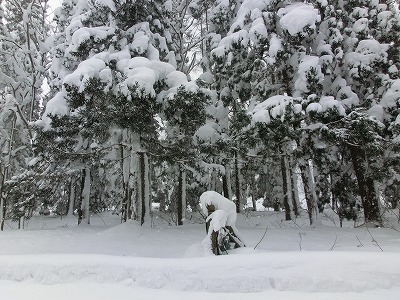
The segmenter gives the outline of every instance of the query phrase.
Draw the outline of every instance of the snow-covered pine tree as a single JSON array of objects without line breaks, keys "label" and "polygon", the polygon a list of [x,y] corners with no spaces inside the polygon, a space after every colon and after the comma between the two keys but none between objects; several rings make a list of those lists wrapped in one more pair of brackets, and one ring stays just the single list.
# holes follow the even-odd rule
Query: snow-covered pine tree
[{"label": "snow-covered pine tree", "polygon": [[[248,50],[243,53],[248,62],[247,74],[252,75],[247,80],[244,78],[240,79],[249,85],[251,92],[246,100],[249,104],[250,113],[259,102],[257,117],[252,112],[254,129],[257,129],[256,123],[262,123],[266,124],[265,128],[258,128],[254,134],[260,139],[265,142],[259,150],[262,153],[282,158],[281,164],[277,165],[281,170],[283,189],[283,200],[287,213],[286,218],[291,219],[291,209],[296,210],[299,206],[297,193],[293,193],[292,187],[297,185],[298,176],[293,176],[294,166],[291,157],[295,147],[293,143],[296,137],[295,130],[299,127],[301,107],[293,110],[299,100],[292,97],[295,87],[296,71],[302,54],[315,34],[315,28],[319,18],[308,5],[300,3],[290,5],[286,2],[278,1],[261,1],[249,6],[245,1],[237,14],[243,16],[235,22],[243,31],[242,35],[247,38],[248,44],[243,48]],[[298,18],[293,18],[293,12],[301,8],[305,13],[306,18],[302,21]],[[251,139],[251,129],[246,136],[245,141]],[[264,113],[266,120],[256,120]],[[281,94],[282,98],[270,97]],[[277,141],[272,144],[269,139]],[[278,130],[272,129],[277,126]]]},{"label": "snow-covered pine tree", "polygon": [[[350,142],[337,136],[328,141],[321,137],[321,125],[326,124],[334,128],[353,127],[337,121],[350,121],[355,115],[350,113],[357,107],[361,108],[370,115],[378,116],[387,115],[388,110],[385,106],[395,107],[393,99],[382,102],[383,96],[394,80],[384,75],[389,68],[395,72],[396,60],[388,61],[388,48],[384,41],[380,42],[378,32],[385,33],[384,24],[395,24],[393,14],[388,12],[385,5],[380,4],[376,1],[331,1],[317,1],[286,3],[273,2],[269,5],[269,13],[265,13],[265,24],[270,37],[261,52],[265,54],[260,64],[264,70],[277,70],[258,77],[253,82],[258,94],[252,98],[257,104],[266,95],[284,93],[302,98],[304,112],[308,126],[303,130],[297,125],[299,130],[303,133],[303,137],[297,141],[301,161],[306,168],[311,157],[314,161],[312,169],[321,175],[317,182],[317,187],[311,194],[315,202],[317,196],[329,199],[330,190],[327,175],[335,169],[335,159],[341,157],[353,161],[344,153],[336,153],[344,145],[347,152]],[[378,207],[375,196],[367,196],[363,198],[365,219],[379,221],[379,216],[372,214],[369,207]],[[382,164],[382,153],[372,151],[368,154],[370,159],[354,165],[364,167],[379,157]],[[367,127],[375,130],[379,137],[378,126],[372,124],[376,121],[371,120]],[[358,178],[360,195],[364,187],[364,178]],[[356,114],[361,118],[354,122],[362,123],[369,119],[361,114]],[[253,121],[259,117],[267,112],[253,114]],[[311,175],[310,187],[314,186],[315,174]],[[357,131],[354,127],[349,133],[357,135]],[[329,143],[339,147],[326,147]],[[377,194],[371,189],[368,195]],[[397,42],[392,38],[391,46]],[[359,174],[368,174],[368,172],[355,172]],[[336,175],[344,170],[336,170]],[[307,178],[303,177],[303,182],[308,182]],[[291,72],[285,71],[291,67]],[[276,106],[283,107],[278,102]],[[344,118],[348,113],[350,118]],[[256,109],[263,111],[260,106]],[[377,176],[375,182],[380,180]],[[389,16],[391,21],[386,20]]]},{"label": "snow-covered pine tree", "polygon": [[[384,135],[389,123],[394,121],[398,105],[393,97],[387,96],[397,89],[388,90],[398,76],[397,66],[399,58],[391,54],[397,51],[397,36],[387,29],[397,27],[396,13],[381,1],[311,1],[319,11],[322,18],[319,28],[314,53],[318,59],[315,70],[320,69],[323,78],[320,93],[311,94],[307,86],[313,80],[311,74],[304,76],[302,86],[306,87],[302,94],[313,99],[306,109],[313,123],[325,124],[312,133],[314,141],[320,140],[320,148],[327,152],[319,157],[318,168],[326,174],[334,175],[330,181],[332,186],[338,185],[345,170],[334,167],[336,161],[345,161],[353,166],[350,170],[352,177],[357,179],[358,193],[361,198],[366,222],[381,222],[379,183],[383,182],[386,175],[379,171],[384,164],[386,155],[383,155],[382,149],[386,148]],[[346,181],[351,189],[352,180]]]},{"label": "snow-covered pine tree", "polygon": [[193,177],[193,171],[198,163],[198,152],[193,143],[193,137],[198,128],[204,124],[207,116],[205,108],[209,105],[209,96],[199,90],[195,92],[187,91],[184,87],[180,87],[173,98],[166,99],[163,105],[162,114],[166,123],[165,129],[166,135],[165,140],[168,151],[166,158],[174,164],[177,170],[177,181],[175,185],[175,190],[173,194],[175,199],[176,206],[178,225],[182,225],[186,208],[186,197],[188,176]]},{"label": "snow-covered pine tree", "polygon": [[[15,207],[19,207],[18,212],[22,217],[31,215],[32,211],[25,205],[19,205],[32,196],[22,197],[13,195],[11,189],[7,191],[7,182],[11,177],[20,175],[27,171],[29,159],[32,155],[31,143],[33,135],[29,123],[37,118],[39,114],[39,105],[43,98],[41,89],[47,66],[46,48],[43,43],[49,32],[49,26],[47,18],[48,1],[35,0],[31,1],[20,1],[10,0],[0,4],[1,8],[0,49],[2,63],[0,67],[1,112],[0,119],[0,129],[2,133],[0,140],[0,148],[3,154],[0,159],[0,191],[1,205],[0,221],[2,230],[6,213],[6,202],[15,202]],[[14,178],[18,181],[27,176]]]},{"label": "snow-covered pine tree", "polygon": [[208,62],[212,62],[209,69],[214,77],[214,86],[217,96],[217,108],[221,109],[219,120],[217,120],[221,130],[227,137],[224,142],[226,145],[224,150],[226,157],[233,157],[232,162],[228,161],[224,164],[230,167],[225,170],[233,170],[232,179],[238,212],[240,211],[247,184],[243,177],[244,172],[249,175],[249,182],[253,181],[250,176],[251,172],[243,169],[246,165],[250,166],[252,164],[241,164],[243,160],[252,159],[251,156],[245,158],[247,150],[244,144],[240,142],[239,137],[243,135],[242,131],[249,123],[249,118],[246,111],[253,93],[251,84],[257,74],[257,67],[259,63],[258,55],[267,41],[267,32],[264,17],[262,13],[269,1],[223,1],[213,10],[210,18],[212,22],[210,28],[209,50],[211,54]]},{"label": "snow-covered pine tree", "polygon": [[346,120],[351,124],[347,124],[343,127],[352,128],[349,138],[354,141],[344,141],[348,146],[351,161],[352,161],[357,180],[366,222],[381,223],[380,196],[381,192],[378,184],[384,182],[386,176],[382,172],[386,157],[382,150],[386,148],[385,131],[389,128],[389,124],[395,120],[398,113],[398,97],[392,94],[397,88],[391,89],[395,84],[395,80],[400,75],[397,68],[399,58],[391,53],[399,52],[398,35],[392,34],[390,29],[398,27],[398,13],[382,1],[347,1],[342,9],[348,13],[343,20],[345,31],[344,49],[345,79],[359,98],[358,111],[350,113]]},{"label": "snow-covered pine tree", "polygon": [[[85,208],[85,216],[89,215],[90,186],[90,175],[94,171],[93,166],[99,159],[119,162],[120,173],[122,177],[120,181],[124,189],[124,209],[125,219],[134,218],[143,222],[150,209],[149,154],[153,145],[157,143],[158,127],[157,115],[161,110],[164,97],[173,98],[181,85],[189,92],[197,92],[197,86],[193,83],[189,83],[185,74],[175,70],[173,53],[171,54],[168,46],[171,42],[167,9],[169,2],[157,1],[99,1],[77,2],[73,14],[65,28],[65,38],[56,40],[55,49],[63,49],[56,63],[54,70],[58,68],[62,71],[60,91],[49,101],[41,121],[36,124],[42,128],[42,136],[52,137],[54,143],[67,146],[68,160],[82,163],[76,167],[84,170],[82,197],[82,209]],[[115,183],[115,178],[110,178],[108,184]],[[62,46],[58,45],[56,41],[62,41]]]},{"label": "snow-covered pine tree", "polygon": [[[227,159],[230,155],[231,147],[227,130],[228,112],[229,108],[222,103],[220,96],[224,87],[221,83],[222,78],[222,74],[212,66],[211,51],[217,47],[220,40],[226,36],[232,22],[236,15],[237,10],[242,0],[225,1],[221,0],[215,1],[210,1],[196,0],[191,3],[190,10],[193,18],[195,18],[201,27],[201,34],[203,38],[201,47],[202,51],[201,64],[203,71],[199,78],[203,86],[208,87],[214,91],[213,103],[210,109],[210,118],[205,126],[202,127],[196,136],[197,143],[204,152],[204,157],[208,158],[202,163],[204,175],[208,173],[210,177],[210,183],[205,189],[213,189],[224,193],[225,197],[232,199],[231,174],[231,161]],[[219,178],[222,177],[223,185],[219,186]]]}]

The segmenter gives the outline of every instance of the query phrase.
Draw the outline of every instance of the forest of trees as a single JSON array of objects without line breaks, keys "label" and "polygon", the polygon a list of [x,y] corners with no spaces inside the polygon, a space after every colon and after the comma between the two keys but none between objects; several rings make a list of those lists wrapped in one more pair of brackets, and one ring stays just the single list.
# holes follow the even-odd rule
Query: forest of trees
[{"label": "forest of trees", "polygon": [[142,223],[149,221],[152,203],[159,203],[159,210],[174,213],[177,225],[183,224],[186,210],[198,210],[200,193],[213,189],[235,202],[239,213],[248,199],[264,199],[264,206],[284,211],[286,220],[295,219],[304,209],[312,224],[327,204],[337,212],[361,210],[366,223],[383,225],[384,208],[398,208],[400,191],[400,19],[398,0],[310,0],[306,1],[264,0],[63,0],[61,7],[53,9],[49,0],[0,0],[0,209],[1,230],[9,217],[23,225],[24,220],[39,212],[45,214],[50,210],[62,215],[78,215],[82,222],[90,223],[90,213],[110,209],[121,215],[122,220],[135,219]]}]

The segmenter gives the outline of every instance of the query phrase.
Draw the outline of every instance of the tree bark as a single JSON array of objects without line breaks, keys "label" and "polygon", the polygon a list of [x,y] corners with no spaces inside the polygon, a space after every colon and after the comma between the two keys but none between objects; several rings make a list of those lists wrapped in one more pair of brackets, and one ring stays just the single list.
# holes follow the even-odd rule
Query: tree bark
[{"label": "tree bark", "polygon": [[4,230],[4,226],[6,214],[6,202],[3,196],[3,191],[5,180],[5,170],[2,174],[0,189],[0,228],[2,232]]},{"label": "tree bark", "polygon": [[145,159],[145,154],[144,152],[140,152],[139,154],[138,152],[139,158],[139,170],[140,168],[138,180],[139,180],[139,186],[140,194],[139,192],[140,210],[140,221],[141,225],[143,225],[145,221],[146,209],[146,194],[145,196],[146,190],[146,177],[145,164],[146,166]]},{"label": "tree bark", "polygon": [[235,154],[235,184],[236,206],[236,212],[239,213],[241,212],[241,203],[242,199],[241,194],[241,188],[240,175],[240,171],[238,157],[237,151]]},{"label": "tree bark", "polygon": [[292,167],[290,168],[292,176],[291,177],[292,181],[293,199],[293,205],[295,216],[300,216],[300,206],[301,208],[299,193],[299,176],[297,173],[298,169],[294,162],[293,157],[294,156],[290,156],[290,164]]},{"label": "tree bark", "polygon": [[11,157],[13,149],[14,136],[16,128],[16,122],[17,118],[16,114],[14,114],[11,131],[9,143],[8,148],[8,156],[7,161],[5,164],[4,169],[2,173],[2,180],[0,188],[0,224],[1,222],[0,228],[2,232],[4,229],[4,225],[6,217],[6,210],[7,202],[3,195],[4,191],[4,185],[6,181],[7,180],[8,180],[11,173],[10,170],[11,161]]},{"label": "tree bark", "polygon": [[223,189],[224,197],[225,197],[230,200],[232,200],[232,195],[231,176],[231,172],[230,163],[229,161],[224,164],[225,169],[225,173],[223,177]]},{"label": "tree bark", "polygon": [[87,224],[90,224],[90,202],[91,182],[91,177],[90,168],[88,165],[84,170],[84,183],[82,193],[82,200],[81,209],[84,214],[84,216],[87,220]]},{"label": "tree bark", "polygon": [[178,220],[177,221],[178,225],[183,225],[183,212],[184,192],[184,172],[185,172],[182,168],[182,166],[178,166],[179,170],[178,171],[178,184],[177,203],[177,216]]},{"label": "tree bark", "polygon": [[72,176],[70,181],[69,192],[69,199],[67,215],[70,216],[72,216],[74,211],[75,199],[75,176]]},{"label": "tree bark", "polygon": [[289,198],[288,195],[292,192],[288,190],[287,170],[286,169],[285,158],[282,154],[281,159],[281,164],[282,182],[282,186],[284,195],[283,198],[283,204],[285,211],[285,218],[288,222],[288,220],[292,220],[291,214],[291,210],[289,202]]},{"label": "tree bark", "polygon": [[150,204],[150,199],[149,166],[148,157],[146,152],[142,150],[142,151],[137,153],[139,162],[138,160],[137,193],[137,209],[139,214],[140,220],[141,225],[143,225],[145,221],[147,212],[150,214],[151,209]]},{"label": "tree bark", "polygon": [[303,183],[304,194],[305,196],[307,207],[307,211],[309,219],[310,224],[311,226],[314,222],[314,219],[313,214],[314,206],[311,195],[310,194],[308,185],[309,185],[308,179],[306,168],[305,166],[300,166],[301,174],[301,176]]},{"label": "tree bark", "polygon": [[359,147],[353,145],[349,145],[350,153],[353,165],[357,180],[359,192],[364,210],[365,222],[376,222],[380,224],[382,221],[380,213],[380,207],[378,198],[376,196],[374,185],[374,181],[369,175],[364,165],[365,161],[363,157],[360,155],[360,151]]}]

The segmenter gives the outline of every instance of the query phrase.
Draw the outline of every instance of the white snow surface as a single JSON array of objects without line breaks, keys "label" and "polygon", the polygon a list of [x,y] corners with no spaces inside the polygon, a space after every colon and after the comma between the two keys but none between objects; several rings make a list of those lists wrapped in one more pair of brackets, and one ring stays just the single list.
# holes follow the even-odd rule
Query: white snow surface
[{"label": "white snow surface", "polygon": [[[92,225],[76,226],[76,217],[37,216],[28,221],[26,229],[16,230],[17,224],[7,220],[4,232],[0,232],[0,298],[7,300],[47,300],[132,299],[234,299],[334,299],[347,300],[397,299],[400,291],[400,235],[398,231],[386,228],[353,228],[353,221],[344,221],[344,228],[339,228],[337,216],[331,211],[324,212],[316,226],[309,226],[304,211],[303,216],[293,221],[284,221],[284,214],[280,212],[248,212],[238,215],[237,226],[246,239],[247,247],[229,251],[229,255],[217,256],[205,256],[202,241],[206,235],[204,221],[197,215],[187,218],[183,226],[178,227],[166,221],[167,215],[155,215],[153,221],[141,226],[133,221],[121,224],[119,216],[106,212],[92,216]],[[393,229],[400,229],[394,214],[388,213],[387,219],[392,221]],[[255,251],[254,246],[261,240]],[[265,238],[261,239],[266,230]]]}]

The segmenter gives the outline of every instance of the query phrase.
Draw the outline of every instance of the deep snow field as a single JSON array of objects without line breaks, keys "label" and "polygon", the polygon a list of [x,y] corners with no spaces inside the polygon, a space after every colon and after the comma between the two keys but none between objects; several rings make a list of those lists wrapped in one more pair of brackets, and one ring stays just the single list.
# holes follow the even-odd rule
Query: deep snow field
[{"label": "deep snow field", "polygon": [[205,255],[201,241],[206,237],[204,221],[200,216],[189,216],[182,227],[175,226],[170,215],[155,213],[151,221],[142,226],[133,221],[121,224],[119,216],[106,212],[91,217],[91,225],[77,225],[76,217],[37,216],[29,220],[24,230],[17,230],[17,223],[7,221],[4,232],[0,232],[0,300],[39,300],[54,299],[58,300],[151,299],[169,300],[240,299],[284,300],[289,299],[364,299],[400,300],[400,226],[397,220],[397,212],[386,212],[386,225],[392,228],[368,228],[364,226],[354,227],[354,221],[346,221],[341,229],[336,214],[328,210],[320,218],[316,226],[309,226],[305,213],[294,221],[284,221],[284,213],[268,212],[245,212],[239,215],[236,224],[248,247],[231,250],[228,255],[216,256]]}]

